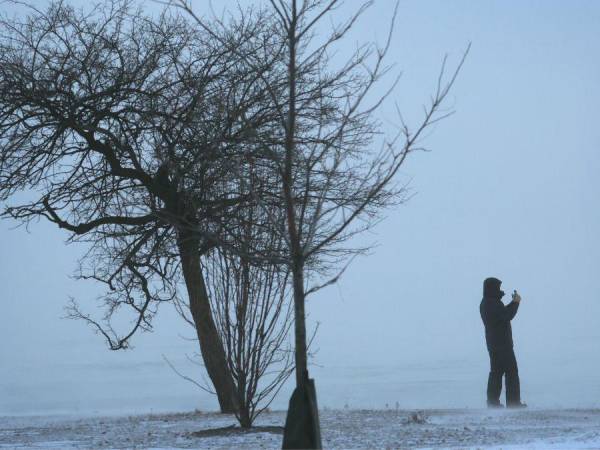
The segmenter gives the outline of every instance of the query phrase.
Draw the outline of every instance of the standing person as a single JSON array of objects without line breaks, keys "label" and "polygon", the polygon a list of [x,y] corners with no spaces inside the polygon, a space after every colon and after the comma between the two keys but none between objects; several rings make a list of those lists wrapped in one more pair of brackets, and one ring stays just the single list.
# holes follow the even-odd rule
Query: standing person
[{"label": "standing person", "polygon": [[520,399],[520,384],[516,359],[513,348],[511,321],[516,315],[521,299],[516,289],[512,295],[512,300],[506,307],[501,300],[505,293],[500,288],[502,282],[496,278],[486,278],[483,285],[483,298],[480,305],[480,313],[485,327],[486,343],[490,358],[490,370],[487,389],[487,405],[491,408],[498,408],[503,406],[500,402],[500,396],[502,388],[502,378],[505,374],[506,394],[506,405],[510,408],[527,407]]}]

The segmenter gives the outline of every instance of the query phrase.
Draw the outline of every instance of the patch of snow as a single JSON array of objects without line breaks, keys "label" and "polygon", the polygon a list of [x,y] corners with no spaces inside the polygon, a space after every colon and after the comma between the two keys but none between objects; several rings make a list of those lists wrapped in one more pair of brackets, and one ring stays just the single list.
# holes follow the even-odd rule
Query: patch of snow
[{"label": "patch of snow", "polygon": [[[323,409],[320,413],[323,448],[484,448],[492,450],[509,449],[548,449],[555,450],[600,448],[600,410],[485,410],[477,409],[419,410],[417,416],[425,420],[413,420],[417,411],[397,409],[375,410],[337,410]],[[281,434],[262,432],[196,437],[193,432],[230,426],[236,424],[235,418],[229,415],[193,412],[189,413],[99,417],[0,417],[0,449],[100,449],[105,450],[123,448],[166,450],[189,448],[223,449],[228,448],[250,449],[263,448],[281,448]],[[255,424],[262,426],[284,426],[285,411],[275,411],[262,414]]]}]

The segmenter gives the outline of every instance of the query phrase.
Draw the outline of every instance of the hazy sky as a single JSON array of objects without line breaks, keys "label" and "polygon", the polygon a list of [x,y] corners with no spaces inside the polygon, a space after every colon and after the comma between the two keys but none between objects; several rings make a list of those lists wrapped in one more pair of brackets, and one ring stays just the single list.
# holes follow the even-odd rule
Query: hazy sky
[{"label": "hazy sky", "polygon": [[[318,370],[344,366],[385,366],[460,361],[482,367],[488,363],[478,309],[483,278],[493,275],[503,280],[506,293],[518,288],[524,300],[512,327],[523,384],[532,388],[522,396],[535,405],[534,386],[542,379],[560,384],[561,405],[568,406],[570,392],[579,399],[585,395],[577,380],[586,379],[600,392],[600,366],[600,299],[598,277],[600,266],[600,210],[597,199],[600,189],[600,129],[596,119],[600,96],[600,1],[422,1],[401,1],[390,58],[404,74],[393,99],[414,122],[433,90],[443,56],[447,53],[452,68],[470,41],[473,46],[449,100],[456,114],[439,124],[424,142],[432,152],[413,154],[402,172],[416,195],[406,204],[388,212],[386,220],[360,242],[378,242],[371,255],[355,261],[339,284],[311,297],[307,308],[311,324],[321,323],[316,341]],[[130,377],[129,364],[160,360],[161,352],[177,357],[194,347],[180,338],[191,331],[166,306],[156,320],[156,333],[135,338],[136,350],[123,354],[110,353],[102,340],[83,324],[59,319],[69,295],[93,309],[97,286],[68,279],[84,247],[63,245],[67,235],[46,223],[33,224],[29,234],[4,220],[0,224],[0,396],[19,387],[24,402],[36,396],[36,374],[60,370],[61,364],[94,362],[101,372],[103,365],[121,363],[122,375],[106,374],[106,384],[97,379],[94,389],[110,389],[110,383]],[[351,47],[357,39],[383,39],[394,2],[380,0],[364,17],[347,43]],[[342,18],[356,3],[350,0],[333,18]],[[381,113],[396,124],[392,102]],[[479,396],[483,399],[485,381],[482,377]],[[168,384],[173,377],[167,370],[163,381]],[[453,406],[441,396],[439,406]],[[591,396],[588,403],[597,405],[600,398]],[[25,371],[30,375],[26,382],[20,379]]]}]

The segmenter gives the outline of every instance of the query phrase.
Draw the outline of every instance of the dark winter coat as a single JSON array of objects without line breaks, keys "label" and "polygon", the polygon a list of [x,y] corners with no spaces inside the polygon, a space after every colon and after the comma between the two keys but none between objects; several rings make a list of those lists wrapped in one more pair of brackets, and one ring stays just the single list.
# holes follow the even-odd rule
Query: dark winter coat
[{"label": "dark winter coat", "polygon": [[480,314],[485,327],[486,343],[489,351],[496,351],[506,349],[511,349],[513,346],[512,331],[510,322],[515,316],[517,312],[519,304],[514,301],[505,306],[502,302],[501,299],[504,294],[500,289],[501,280],[493,279],[487,279],[484,285],[484,296],[480,305]]}]

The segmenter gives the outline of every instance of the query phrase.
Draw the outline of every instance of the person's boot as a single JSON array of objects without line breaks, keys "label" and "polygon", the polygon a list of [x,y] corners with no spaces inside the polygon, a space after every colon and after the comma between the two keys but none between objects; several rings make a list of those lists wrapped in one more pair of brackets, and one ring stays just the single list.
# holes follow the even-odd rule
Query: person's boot
[{"label": "person's boot", "polygon": [[522,402],[518,402],[516,403],[511,403],[507,404],[507,408],[516,409],[523,408],[527,408],[527,404]]}]

